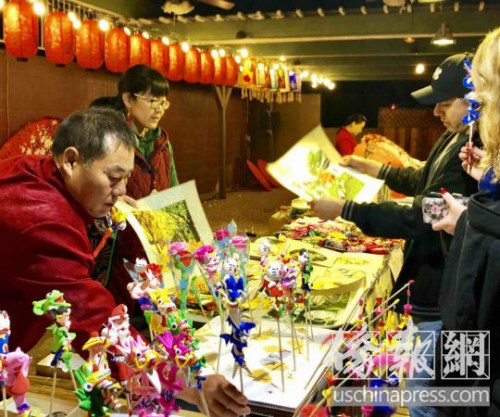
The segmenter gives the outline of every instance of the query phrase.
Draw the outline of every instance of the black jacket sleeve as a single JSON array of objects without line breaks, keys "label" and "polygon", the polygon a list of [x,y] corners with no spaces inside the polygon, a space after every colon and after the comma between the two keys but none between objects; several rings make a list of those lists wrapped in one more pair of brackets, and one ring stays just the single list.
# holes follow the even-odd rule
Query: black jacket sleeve
[{"label": "black jacket sleeve", "polygon": [[[347,200],[342,213],[342,218],[355,222],[365,234],[389,238],[397,238],[410,239],[432,230],[431,225],[423,223],[422,206],[422,198],[432,192],[438,192],[442,187],[451,193],[457,193],[465,195],[469,195],[477,190],[477,182],[467,175],[462,168],[457,153],[444,162],[429,184],[425,184],[421,171],[423,168],[418,170],[390,168],[387,178],[391,178],[390,182],[406,186],[406,193],[411,187],[416,193],[412,206],[404,206],[391,202],[360,204]],[[405,191],[404,188],[393,188],[397,191]],[[410,184],[418,180],[419,185]],[[389,187],[394,186],[388,182]]]},{"label": "black jacket sleeve", "polygon": [[394,168],[384,164],[379,173],[378,178],[384,180],[386,184],[390,189],[400,193],[412,196],[416,195],[418,188],[418,184],[420,183],[424,173],[424,167],[417,169],[409,167],[405,168]]}]

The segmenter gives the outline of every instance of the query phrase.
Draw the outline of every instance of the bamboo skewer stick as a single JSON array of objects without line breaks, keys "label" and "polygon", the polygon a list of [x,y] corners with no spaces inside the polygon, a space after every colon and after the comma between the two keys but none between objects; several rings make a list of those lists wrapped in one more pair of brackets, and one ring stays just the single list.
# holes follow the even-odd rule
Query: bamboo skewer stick
[{"label": "bamboo skewer stick", "polygon": [[281,336],[280,320],[279,316],[279,313],[277,310],[277,320],[278,336],[279,350],[281,366],[280,369],[281,369],[281,373],[282,391],[285,392],[284,368],[283,357],[282,343]]},{"label": "bamboo skewer stick", "polygon": [[56,383],[57,377],[57,368],[55,365],[53,368],[53,377],[51,391],[49,407],[49,416],[52,415],[53,407],[55,392]]},{"label": "bamboo skewer stick", "polygon": [[6,387],[3,383],[2,387],[2,391],[3,407],[3,413],[4,417],[6,417],[8,416],[7,411],[7,398],[6,391]]}]

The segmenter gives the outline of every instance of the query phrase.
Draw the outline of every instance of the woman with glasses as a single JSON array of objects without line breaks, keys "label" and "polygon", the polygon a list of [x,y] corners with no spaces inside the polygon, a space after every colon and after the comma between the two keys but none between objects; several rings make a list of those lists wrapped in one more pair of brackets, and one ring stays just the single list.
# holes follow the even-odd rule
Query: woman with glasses
[{"label": "woman with glasses", "polygon": [[[135,65],[127,70],[122,76],[118,84],[118,95],[114,97],[102,97],[95,100],[91,103],[91,107],[101,106],[114,108],[123,112],[127,120],[137,135],[138,140],[135,150],[134,170],[127,184],[127,194],[123,199],[128,203],[135,206],[137,200],[147,196],[156,191],[161,191],[178,184],[171,143],[166,132],[160,128],[159,123],[170,104],[167,98],[169,91],[169,82],[157,71],[145,65]],[[128,306],[130,311],[134,311],[135,304],[131,299],[126,288],[131,279],[123,264],[123,259],[134,261],[138,257],[145,257],[143,250],[132,228],[128,228],[119,233],[113,254],[109,242],[96,259],[96,267],[95,276],[104,283],[113,294],[117,303],[122,303]],[[96,232],[93,240],[99,242],[101,237],[100,233]],[[108,268],[111,257],[112,267]],[[144,323],[136,323],[137,328]],[[142,318],[142,312],[137,315]]]},{"label": "woman with glasses", "polygon": [[145,197],[155,190],[160,191],[178,184],[178,180],[173,157],[172,147],[166,132],[159,127],[159,123],[170,104],[167,98],[169,91],[169,83],[159,72],[145,65],[135,65],[127,70],[120,79],[118,86],[118,106],[124,113],[130,124],[137,133],[138,137],[138,143],[135,154],[135,170],[127,185],[127,195],[135,199]]}]

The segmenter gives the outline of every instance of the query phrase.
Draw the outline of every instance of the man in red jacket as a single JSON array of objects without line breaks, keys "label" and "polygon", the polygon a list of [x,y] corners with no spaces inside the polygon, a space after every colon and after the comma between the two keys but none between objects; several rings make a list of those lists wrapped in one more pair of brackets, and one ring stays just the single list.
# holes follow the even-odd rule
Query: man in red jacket
[{"label": "man in red jacket", "polygon": [[[100,330],[116,306],[112,294],[99,283],[90,278],[94,265],[93,251],[86,232],[88,227],[95,219],[106,216],[118,199],[125,194],[127,181],[134,168],[134,148],[136,137],[120,113],[107,109],[89,109],[70,116],[57,128],[52,149],[53,157],[23,156],[0,161],[0,254],[1,275],[0,310],[6,310],[10,316],[12,333],[9,345],[13,349],[19,346],[26,351],[36,344],[50,323],[48,319],[32,314],[32,301],[45,298],[46,294],[55,289],[62,292],[66,300],[72,304],[71,329],[78,335],[72,346],[79,350],[92,331]],[[234,416],[250,413],[245,397],[220,375],[206,378],[204,389],[211,414]],[[187,388],[179,397],[199,405],[199,394]]]}]

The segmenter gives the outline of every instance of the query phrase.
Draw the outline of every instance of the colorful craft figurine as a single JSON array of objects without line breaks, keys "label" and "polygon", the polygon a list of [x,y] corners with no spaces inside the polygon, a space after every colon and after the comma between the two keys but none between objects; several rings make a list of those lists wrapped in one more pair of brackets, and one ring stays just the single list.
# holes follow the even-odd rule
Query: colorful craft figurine
[{"label": "colorful craft figurine", "polygon": [[8,344],[11,331],[10,330],[10,319],[8,313],[2,309],[0,312],[0,354],[4,354],[9,352]]},{"label": "colorful craft figurine", "polygon": [[61,360],[71,372],[71,358],[72,356],[71,343],[77,335],[69,331],[71,324],[70,316],[71,312],[71,304],[65,301],[63,293],[57,290],[54,290],[47,294],[45,299],[33,302],[33,310],[36,315],[40,315],[47,314],[53,320],[53,324],[46,329],[53,333],[51,351],[54,355],[50,365],[56,368]]},{"label": "colorful craft figurine", "polygon": [[79,407],[88,412],[89,417],[97,417],[108,416],[111,410],[116,410],[120,406],[116,395],[121,391],[121,386],[115,380],[111,378],[111,373],[106,356],[106,350],[110,344],[109,340],[101,336],[96,332],[92,332],[90,338],[81,349],[89,351],[89,357],[86,363],[75,372],[75,376],[79,386],[75,393],[79,401]]},{"label": "colorful craft figurine", "polygon": [[240,375],[240,384],[241,391],[243,391],[242,374],[242,369],[245,369],[249,372],[245,359],[243,350],[247,345],[247,340],[250,330],[255,327],[255,323],[251,322],[246,322],[241,320],[241,313],[240,304],[246,300],[244,280],[240,276],[237,280],[233,275],[229,275],[225,280],[225,290],[226,306],[228,314],[227,321],[230,326],[230,332],[219,335],[227,344],[231,344],[231,352],[235,362],[235,372],[239,367]]},{"label": "colorful craft figurine", "polygon": [[0,357],[2,365],[0,375],[1,377],[0,384],[6,388],[6,393],[11,396],[18,412],[20,416],[25,417],[29,416],[31,408],[29,404],[26,401],[26,394],[31,386],[28,377],[29,366],[32,360],[32,358],[25,353],[18,347],[16,350],[1,354]]},{"label": "colorful craft figurine", "polygon": [[177,412],[180,408],[176,403],[176,394],[183,390],[183,380],[177,377],[177,373],[179,369],[176,365],[172,365],[169,367],[165,361],[163,361],[158,365],[157,370],[159,379],[161,386],[161,395],[158,402],[163,412],[163,416],[168,417],[173,412]]},{"label": "colorful craft figurine", "polygon": [[168,249],[168,253],[172,260],[174,265],[181,273],[179,288],[180,290],[180,310],[185,311],[187,304],[187,299],[189,291],[191,288],[191,283],[192,273],[195,265],[194,260],[194,254],[188,250],[188,244],[184,242],[173,242]]},{"label": "colorful craft figurine", "polygon": [[313,338],[313,334],[311,314],[310,303],[310,293],[312,289],[312,283],[310,282],[310,278],[313,268],[311,259],[309,253],[306,249],[300,249],[298,260],[300,266],[302,282],[301,287],[302,292],[298,299],[298,301],[302,303],[304,307],[306,342],[307,357],[309,360],[309,333],[312,339]]}]

